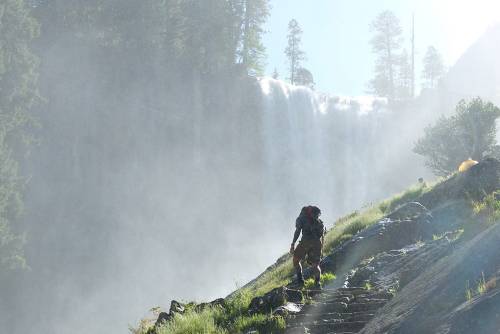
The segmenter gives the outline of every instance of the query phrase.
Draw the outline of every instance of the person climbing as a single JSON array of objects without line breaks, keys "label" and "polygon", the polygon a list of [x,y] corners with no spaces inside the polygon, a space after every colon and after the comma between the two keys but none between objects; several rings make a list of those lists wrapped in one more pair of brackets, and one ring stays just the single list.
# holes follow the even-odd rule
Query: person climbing
[{"label": "person climbing", "polygon": [[[290,252],[293,256],[293,264],[297,274],[297,280],[299,285],[303,287],[304,283],[301,261],[307,258],[307,262],[313,267],[315,282],[315,288],[321,289],[321,285],[320,281],[321,273],[320,263],[324,238],[326,230],[323,223],[319,218],[321,211],[317,206],[307,206],[302,208],[301,212],[296,220],[296,228],[290,250]],[[295,249],[295,244],[302,232],[302,238]]]}]

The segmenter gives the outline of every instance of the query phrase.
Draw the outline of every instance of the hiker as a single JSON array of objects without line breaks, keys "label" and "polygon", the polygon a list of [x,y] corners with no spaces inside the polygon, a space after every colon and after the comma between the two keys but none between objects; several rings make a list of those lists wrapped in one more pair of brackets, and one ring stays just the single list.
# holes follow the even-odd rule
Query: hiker
[{"label": "hiker", "polygon": [[[321,212],[319,208],[315,206],[307,206],[302,208],[301,212],[296,220],[296,228],[290,250],[290,253],[293,254],[293,265],[296,270],[298,283],[302,287],[304,284],[301,261],[307,258],[307,261],[313,268],[315,276],[315,288],[321,289],[320,277],[321,275],[320,263],[325,232],[326,232],[323,222],[319,218]],[[295,244],[302,231],[302,238],[295,249]]]}]

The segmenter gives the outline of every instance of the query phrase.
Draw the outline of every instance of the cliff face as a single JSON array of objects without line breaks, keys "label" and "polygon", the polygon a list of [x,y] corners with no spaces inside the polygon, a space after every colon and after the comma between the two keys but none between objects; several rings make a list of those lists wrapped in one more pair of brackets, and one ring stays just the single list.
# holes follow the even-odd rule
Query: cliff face
[{"label": "cliff face", "polygon": [[468,98],[480,96],[497,104],[500,100],[500,66],[498,62],[498,58],[500,53],[500,25],[498,24],[489,28],[475,43],[471,45],[444,77],[441,87],[441,94],[449,99],[452,104],[463,98]]}]

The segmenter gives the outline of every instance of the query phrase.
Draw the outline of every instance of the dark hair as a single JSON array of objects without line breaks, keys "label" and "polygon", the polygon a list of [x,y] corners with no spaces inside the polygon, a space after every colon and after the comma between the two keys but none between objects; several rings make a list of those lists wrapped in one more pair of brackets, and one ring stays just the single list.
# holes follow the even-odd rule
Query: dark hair
[{"label": "dark hair", "polygon": [[315,215],[317,215],[321,214],[321,210],[316,206],[312,206],[311,209],[311,213]]}]

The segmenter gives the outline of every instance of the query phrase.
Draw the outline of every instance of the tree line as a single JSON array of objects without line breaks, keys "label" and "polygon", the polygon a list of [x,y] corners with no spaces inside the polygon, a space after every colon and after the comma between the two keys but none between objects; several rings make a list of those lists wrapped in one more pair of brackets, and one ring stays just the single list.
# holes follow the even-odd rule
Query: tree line
[{"label": "tree line", "polygon": [[[414,25],[412,26],[411,51],[411,57],[407,49],[404,45],[403,32],[400,21],[394,13],[390,11],[382,11],[374,20],[369,27],[374,34],[371,40],[372,50],[376,57],[374,73],[374,78],[369,81],[368,86],[370,92],[376,95],[386,97],[391,101],[408,99],[414,97],[414,90],[416,78],[414,68],[415,49],[414,46]],[[444,66],[442,57],[434,46],[429,46],[425,54],[423,61],[423,68],[421,76],[424,82],[422,87],[433,89],[437,87],[438,81],[444,73]]]},{"label": "tree line", "polygon": [[[373,78],[368,83],[368,91],[376,96],[387,97],[390,101],[403,100],[413,98],[415,94],[415,69],[414,24],[412,28],[411,47],[410,53],[404,46],[403,31],[400,21],[392,11],[382,11],[373,21],[370,25],[370,30],[374,33],[371,42],[372,50],[376,58]],[[314,89],[314,79],[312,73],[301,64],[306,58],[306,52],[302,49],[301,40],[303,32],[297,20],[293,19],[289,21],[287,38],[288,42],[285,52],[289,67],[287,80],[292,84],[303,85]],[[435,89],[445,70],[442,56],[436,48],[432,45],[427,48],[423,61],[423,69],[421,75],[423,88]],[[279,77],[276,69],[273,74],[274,79]]]},{"label": "tree line", "polygon": [[[192,123],[192,133],[185,134],[186,142],[191,141],[199,122],[193,119],[205,110],[218,109],[215,87],[209,84],[211,77],[223,78],[221,85],[231,86],[232,78],[263,74],[265,62],[265,50],[262,40],[264,24],[269,16],[270,7],[269,0],[94,0],[78,1],[56,0],[5,0],[0,4],[0,268],[18,268],[24,266],[23,248],[24,238],[21,216],[23,207],[23,193],[29,178],[23,173],[27,154],[37,150],[38,136],[41,132],[45,142],[56,143],[66,135],[64,127],[52,132],[44,128],[56,119],[89,120],[93,117],[99,117],[99,125],[92,128],[92,137],[104,140],[127,141],[138,147],[137,141],[130,132],[123,133],[115,124],[120,121],[113,112],[120,108],[122,121],[129,124],[149,121],[156,105],[146,110],[127,110],[120,102],[127,93],[134,93],[134,82],[158,87],[162,101],[154,100],[156,104],[165,104],[165,114],[178,115],[186,125]],[[165,138],[178,137],[179,124],[171,121],[164,129],[156,129]],[[92,168],[99,169],[99,164],[92,165],[88,158],[83,171],[91,175]],[[146,87],[139,94],[153,94]],[[86,96],[86,92],[98,91],[99,96],[93,93]],[[100,87],[89,88],[88,83]],[[147,133],[140,138],[145,138],[153,133]]]},{"label": "tree line", "polygon": [[263,26],[269,15],[269,0],[146,0],[142,1],[126,0],[94,0],[84,1],[38,0],[33,4],[35,17],[52,29],[51,33],[60,33],[68,29],[77,33],[78,37],[92,40],[102,46],[125,51],[129,49],[140,49],[145,54],[152,51],[161,52],[164,62],[181,62],[206,73],[213,73],[225,68],[240,64],[249,72],[261,74],[264,66],[265,50],[261,39],[264,32]]}]

